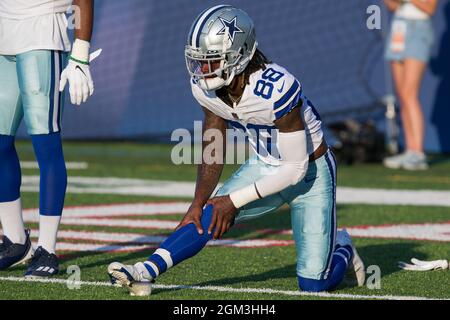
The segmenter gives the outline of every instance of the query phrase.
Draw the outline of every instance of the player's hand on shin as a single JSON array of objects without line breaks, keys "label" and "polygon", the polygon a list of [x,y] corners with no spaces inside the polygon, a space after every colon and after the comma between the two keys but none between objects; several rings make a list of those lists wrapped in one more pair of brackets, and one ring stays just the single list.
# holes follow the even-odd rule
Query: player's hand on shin
[{"label": "player's hand on shin", "polygon": [[229,195],[225,196],[221,196],[210,199],[207,203],[213,205],[213,211],[212,220],[210,225],[208,229],[208,233],[211,234],[214,229],[213,240],[221,239],[224,234],[233,226],[237,212],[237,210],[231,200]]},{"label": "player's hand on shin", "polygon": [[199,234],[203,234],[203,229],[201,223],[201,218],[203,211],[203,207],[195,204],[192,204],[185,215],[180,223],[176,228],[175,230],[177,230],[193,222],[196,227]]}]

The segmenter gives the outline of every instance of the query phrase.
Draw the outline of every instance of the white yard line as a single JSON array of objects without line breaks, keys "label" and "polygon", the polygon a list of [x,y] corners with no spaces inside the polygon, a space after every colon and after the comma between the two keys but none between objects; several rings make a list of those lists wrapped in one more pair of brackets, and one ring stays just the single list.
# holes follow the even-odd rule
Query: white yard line
[{"label": "white yard line", "polygon": [[[133,245],[135,246],[122,245],[118,244],[118,245],[97,244],[85,243],[75,243],[61,242],[61,241],[57,243],[56,248],[57,251],[76,252],[109,252],[107,253],[116,252],[134,252],[149,249],[149,246]],[[157,246],[155,244],[153,247]]]},{"label": "white yard line", "polygon": [[[431,241],[450,242],[450,222],[444,222],[440,223],[409,224],[407,224],[364,226],[346,227],[351,236],[357,238],[401,239],[412,240]],[[282,230],[273,232],[273,230],[267,229],[263,232],[284,235],[291,235],[293,234],[292,230]]]},{"label": "white yard line", "polygon": [[450,191],[426,190],[409,190],[387,189],[350,188],[348,187],[337,187],[337,203],[358,204],[371,204],[378,205],[382,204],[389,205],[403,205],[426,206],[439,206],[450,207]]},{"label": "white yard line", "polygon": [[[311,293],[298,291],[278,290],[267,288],[236,288],[224,286],[198,286],[176,285],[166,285],[157,284],[153,285],[153,289],[171,290],[178,290],[182,289],[186,290],[207,291],[234,293],[272,294],[284,296],[300,296],[337,299],[364,299],[387,300],[450,300],[448,299],[438,299],[416,296],[405,296],[383,295],[361,295],[349,294],[329,293],[325,292],[321,293]],[[27,279],[19,277],[0,277],[0,281],[21,282],[33,282],[51,284],[57,284],[64,285],[69,283],[72,284],[78,284],[82,286],[111,287],[113,286],[108,282],[97,282],[89,281],[69,282],[64,279]]]},{"label": "white yard line", "polygon": [[[172,230],[178,225],[179,221],[164,219],[165,215],[183,214],[189,206],[189,202],[167,202],[157,203],[112,204],[92,206],[66,207],[63,214],[61,224],[71,226],[87,226],[110,227]],[[450,221],[436,223],[406,224],[363,226],[355,226],[347,228],[352,237],[421,240],[450,242]],[[60,237],[71,239],[117,242],[126,241],[136,241],[140,243],[155,243],[144,234],[134,234],[118,232],[77,232],[61,231]],[[270,240],[254,240],[250,240],[227,243],[217,242],[217,245],[226,245],[240,247],[282,246],[291,244],[286,242],[276,242],[270,243]],[[35,223],[39,221],[38,209],[29,209],[24,211],[24,221]],[[260,230],[260,233],[292,234],[292,230]],[[147,219],[143,217],[136,219],[130,219],[129,216],[158,216],[158,218]]]},{"label": "white yard line", "polygon": [[435,241],[446,242],[450,242],[450,222],[447,223],[408,224],[374,226],[352,227],[347,228],[348,232],[354,237],[371,238],[396,239],[421,240]]},{"label": "white yard line", "polygon": [[[119,244],[123,243],[142,244],[148,244],[153,245],[158,244],[162,242],[167,239],[168,236],[150,235],[131,233],[103,232],[80,231],[66,230],[60,230],[58,233],[58,239],[71,240],[78,240],[100,242],[115,243]],[[38,229],[31,229],[31,238],[37,238],[39,233]]]},{"label": "white yard line", "polygon": [[[98,242],[105,242],[108,244],[88,243],[80,243],[58,242],[57,246],[57,250],[66,251],[134,251],[145,249],[145,246],[136,246],[136,244],[143,245],[148,245],[155,246],[167,239],[167,236],[149,236],[144,234],[126,233],[104,232],[73,231],[69,230],[62,230],[58,232],[58,238],[71,241],[78,240]],[[222,240],[210,241],[207,246],[220,246],[242,248],[264,248],[278,246],[287,246],[295,244],[293,240],[254,239],[245,240],[229,239]],[[34,229],[30,231],[32,238],[38,238],[38,230]]]},{"label": "white yard line", "polygon": [[[147,243],[142,245],[109,244],[78,243],[61,242],[57,242],[56,251],[77,252],[131,252],[140,251],[152,248],[156,248],[160,242]],[[210,242],[209,241],[208,246],[219,246],[239,248],[243,249],[264,248],[279,246],[293,245],[294,241],[270,240],[245,240],[241,241],[232,239],[230,240],[222,240]]]},{"label": "white yard line", "polygon": [[[80,194],[108,194],[131,195],[149,196],[172,197],[187,197],[191,198],[194,194],[195,183],[189,182],[183,182],[163,181],[151,180],[131,179],[106,177],[102,178],[86,177],[73,177],[68,177],[68,185],[67,192]],[[37,192],[39,189],[39,176],[22,176],[22,186],[21,190],[27,192]]]},{"label": "white yard line", "polygon": [[[107,217],[128,216],[151,215],[163,215],[184,214],[188,209],[191,203],[187,202],[164,202],[160,203],[141,203],[119,204],[111,204],[91,206],[86,206],[72,207],[68,206],[64,208],[63,216],[73,218],[86,218],[91,217],[96,218]],[[40,209],[27,209],[23,211],[25,219],[35,216],[37,217]]]},{"label": "white yard line", "polygon": [[[63,215],[61,223],[65,225],[80,226],[88,226],[111,227],[132,228],[153,229],[157,229],[172,230],[178,226],[179,221],[155,220],[145,219],[102,219],[93,219],[85,218],[87,219],[73,218],[65,218]],[[35,219],[26,219],[25,222],[38,222],[39,217]]]},{"label": "white yard line", "polygon": [[[106,177],[102,178],[88,177],[69,177],[68,188],[68,193],[89,194],[107,194],[130,195],[152,196],[167,197],[181,197],[192,198],[194,194],[195,182],[181,182],[118,178]],[[403,205],[430,206],[439,206],[450,207],[450,191],[428,190],[408,190],[353,188],[347,187],[338,187],[337,192],[337,202],[341,204],[370,204]],[[23,176],[22,192],[38,192],[39,188],[39,176]]]},{"label": "white yard line", "polygon": [[[69,170],[87,170],[89,166],[87,162],[66,162],[66,168]],[[39,169],[38,163],[37,162],[29,161],[21,161],[20,164],[22,169]]]}]

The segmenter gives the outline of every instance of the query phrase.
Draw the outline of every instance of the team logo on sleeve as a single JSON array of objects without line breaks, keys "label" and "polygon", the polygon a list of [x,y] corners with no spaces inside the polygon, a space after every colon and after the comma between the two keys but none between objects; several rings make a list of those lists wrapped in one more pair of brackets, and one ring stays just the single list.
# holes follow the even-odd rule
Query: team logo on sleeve
[{"label": "team logo on sleeve", "polygon": [[224,35],[226,30],[227,27],[228,29],[228,36],[232,43],[234,42],[235,34],[238,33],[244,33],[244,31],[240,29],[238,25],[237,24],[237,16],[230,21],[220,17],[219,18],[223,26],[223,28],[216,34],[219,35]]}]

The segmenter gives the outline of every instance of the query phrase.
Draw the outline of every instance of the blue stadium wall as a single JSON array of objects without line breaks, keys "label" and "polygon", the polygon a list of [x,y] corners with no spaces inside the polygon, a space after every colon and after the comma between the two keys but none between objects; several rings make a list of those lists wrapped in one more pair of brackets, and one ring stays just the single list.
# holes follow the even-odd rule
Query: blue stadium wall
[{"label": "blue stadium wall", "polygon": [[[197,15],[207,7],[222,3],[218,1],[184,0],[158,1],[154,0],[97,0],[93,49],[103,48],[103,54],[92,66],[96,87],[95,95],[81,108],[71,106],[67,100],[64,117],[64,137],[68,139],[107,139],[168,137],[175,128],[193,129],[193,120],[202,120],[202,112],[191,95],[184,59],[184,48],[190,25]],[[386,94],[392,93],[390,76],[382,57],[384,48],[383,36],[389,28],[389,16],[384,10],[382,30],[367,30],[367,7],[372,4],[382,5],[381,0],[240,0],[230,0],[225,3],[238,6],[248,12],[255,21],[260,47],[272,60],[286,67],[300,79],[307,94],[328,122],[350,116],[356,116],[381,107],[380,102]],[[436,38],[431,65],[425,76],[421,99],[424,105],[426,120],[426,150],[435,152],[440,151],[450,152],[450,127],[447,123],[450,119],[450,4],[448,0],[441,0],[434,20]]]}]

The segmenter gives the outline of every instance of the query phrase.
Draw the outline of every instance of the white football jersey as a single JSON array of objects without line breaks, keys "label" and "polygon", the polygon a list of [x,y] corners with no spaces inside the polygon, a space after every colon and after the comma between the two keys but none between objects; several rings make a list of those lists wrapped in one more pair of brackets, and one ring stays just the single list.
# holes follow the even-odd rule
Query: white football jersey
[{"label": "white football jersey", "polygon": [[279,164],[279,154],[276,144],[278,131],[275,126],[274,122],[293,110],[302,99],[301,115],[304,123],[308,146],[308,153],[312,154],[320,145],[323,139],[323,133],[321,127],[321,119],[311,102],[304,94],[300,82],[284,68],[276,64],[268,64],[266,70],[260,70],[252,74],[249,80],[250,84],[245,87],[242,97],[238,104],[233,108],[217,97],[215,91],[205,91],[191,80],[192,93],[199,104],[225,120],[234,128],[243,130],[247,133],[250,143],[260,159],[269,164]]},{"label": "white football jersey", "polygon": [[70,51],[71,44],[67,32],[68,22],[65,13],[72,3],[72,0],[0,0],[0,55],[15,55],[33,50],[51,50]]},{"label": "white football jersey", "polygon": [[3,17],[13,19],[25,19],[42,15],[57,13],[63,13],[67,11],[68,7],[72,4],[72,0],[0,0],[0,17]]}]

